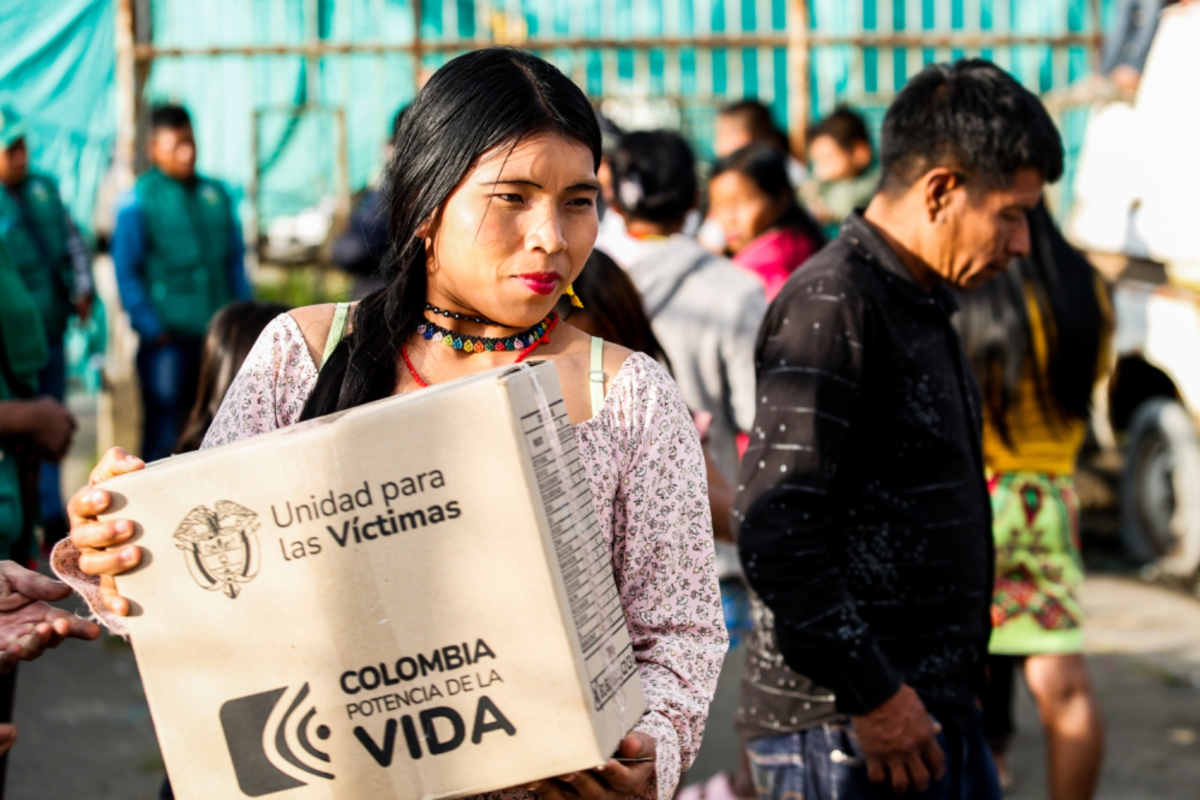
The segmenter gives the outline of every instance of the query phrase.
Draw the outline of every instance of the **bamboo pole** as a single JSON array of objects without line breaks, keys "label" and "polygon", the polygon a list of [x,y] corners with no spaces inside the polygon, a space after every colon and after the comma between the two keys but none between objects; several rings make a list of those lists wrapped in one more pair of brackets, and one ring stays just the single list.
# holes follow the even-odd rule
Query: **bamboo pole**
[{"label": "bamboo pole", "polygon": [[[228,46],[156,47],[149,44],[137,44],[134,48],[135,59],[141,61],[172,57],[240,55],[246,56],[301,55],[332,55],[358,53],[414,53],[457,52],[488,47],[493,43],[485,39],[472,40],[416,41],[412,43],[374,42],[267,43],[252,45]],[[808,49],[841,45],[856,47],[921,48],[954,48],[1007,47],[1025,45],[1045,45],[1057,47],[1094,45],[1095,35],[1090,33],[1074,33],[1050,36],[1001,33],[945,32],[840,35],[814,34],[805,30],[803,37]],[[565,49],[601,49],[779,47],[790,48],[798,44],[789,21],[789,32],[743,36],[715,35],[653,38],[539,38],[527,40],[524,45],[542,50]],[[794,9],[789,17],[807,16],[807,4],[798,0],[788,0]]]},{"label": "bamboo pole", "polygon": [[132,0],[117,0],[115,12],[115,31],[116,61],[115,65],[117,130],[113,164],[113,176],[117,189],[122,191],[133,185],[137,155],[138,103],[137,70],[134,4]]},{"label": "bamboo pole", "polygon": [[[422,0],[411,0],[414,22],[412,43],[408,48],[411,52],[413,64],[414,95],[422,87],[423,57],[425,48],[423,43],[421,30],[422,20]],[[445,39],[445,31],[443,31],[443,39]]]},{"label": "bamboo pole", "polygon": [[811,92],[811,76],[810,72],[811,46],[808,0],[789,0],[789,13],[787,23],[787,51],[788,125],[789,144],[795,158],[803,159],[806,147],[806,132],[808,121]]}]

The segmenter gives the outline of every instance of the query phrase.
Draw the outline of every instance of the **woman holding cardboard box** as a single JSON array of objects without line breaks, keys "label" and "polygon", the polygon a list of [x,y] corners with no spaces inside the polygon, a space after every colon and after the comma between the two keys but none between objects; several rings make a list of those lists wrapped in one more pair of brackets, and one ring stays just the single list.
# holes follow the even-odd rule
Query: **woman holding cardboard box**
[{"label": "woman holding cardboard box", "polygon": [[[313,306],[281,315],[265,330],[234,383],[203,444],[210,448],[375,400],[537,356],[555,363],[601,529],[605,532],[648,709],[605,766],[504,792],[503,797],[539,796],[545,798],[670,797],[697,750],[726,645],[701,447],[689,414],[667,372],[651,358],[595,339],[560,321],[552,309],[583,268],[596,236],[600,131],[585,95],[555,67],[525,52],[495,47],[458,57],[436,73],[417,97],[401,125],[389,173],[390,283],[353,306]],[[119,632],[130,605],[115,591],[113,577],[138,565],[141,555],[128,520],[97,521],[110,500],[98,482],[142,467],[142,461],[115,448],[97,465],[92,481],[71,500],[72,536],[55,555],[56,567],[79,589],[110,628]]]}]

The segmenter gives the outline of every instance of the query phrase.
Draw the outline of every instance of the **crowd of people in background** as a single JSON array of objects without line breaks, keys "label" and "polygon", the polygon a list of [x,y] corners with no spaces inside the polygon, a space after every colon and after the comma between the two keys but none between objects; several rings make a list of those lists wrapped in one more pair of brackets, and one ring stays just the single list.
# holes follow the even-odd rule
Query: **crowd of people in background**
[{"label": "crowd of people in background", "polygon": [[[1048,734],[1052,799],[1091,798],[1103,753],[1103,730],[1083,660],[1078,504],[1071,481],[1111,324],[1104,286],[1062,237],[1040,199],[1062,172],[1062,141],[1040,101],[993,64],[974,60],[932,66],[912,79],[886,114],[879,138],[854,110],[839,107],[806,130],[806,152],[795,152],[767,106],[748,99],[716,114],[710,164],[701,164],[689,142],[672,130],[621,131],[608,120],[583,119],[576,99],[543,62],[486,50],[487,69],[519,73],[537,85],[518,100],[559,103],[557,121],[529,121],[532,131],[558,130],[561,140],[512,159],[530,170],[549,170],[537,158],[576,158],[587,181],[595,154],[597,229],[578,257],[573,303],[563,298],[556,315],[581,333],[544,349],[568,382],[596,373],[581,366],[591,336],[641,355],[599,371],[632,408],[673,380],[696,437],[694,488],[711,514],[722,609],[702,645],[677,645],[695,672],[657,678],[652,694],[663,707],[692,709],[711,700],[721,620],[746,664],[737,717],[708,723],[736,727],[745,749],[739,770],[684,791],[697,798],[867,797],[876,783],[929,798],[995,797],[1007,774],[1014,671],[1022,669]],[[253,300],[235,204],[219,181],[200,175],[190,116],[181,106],[160,106],[151,113],[147,170],[118,205],[111,249],[122,304],[140,341],[136,362],[144,414],[139,459],[108,458],[100,476],[226,441],[459,374],[431,350],[408,353],[386,315],[405,307],[403,325],[425,319],[426,288],[465,277],[425,277],[424,218],[400,199],[408,191],[431,210],[487,161],[451,142],[420,156],[401,149],[460,123],[439,119],[435,102],[489,105],[457,96],[444,75],[395,118],[386,148],[388,182],[367,192],[332,252],[336,263],[355,277],[357,305],[297,310]],[[55,465],[68,451],[75,423],[65,406],[63,336],[71,316],[87,317],[93,294],[88,252],[51,178],[32,171],[19,114],[0,107],[0,558],[25,563],[36,554],[35,527],[51,545],[69,529]],[[0,669],[71,637],[95,638],[98,627],[48,606],[67,589],[4,561],[0,566]],[[82,581],[128,569],[134,557],[94,558],[101,544],[121,545],[118,529],[95,533],[101,503],[79,497],[70,509],[78,550],[55,553],[60,573]],[[296,394],[268,420],[237,420],[223,401],[231,390],[255,408],[284,402],[259,380],[282,369]],[[681,742],[658,752],[679,782],[699,743],[701,727],[677,730]],[[502,319],[506,308],[475,287],[476,305],[459,310]],[[458,80],[484,80],[481,65],[459,64]],[[441,172],[437,201],[417,183]],[[669,722],[654,720],[639,729],[650,740]],[[117,609],[95,594],[102,619]],[[641,771],[617,776],[634,787]],[[594,400],[583,420],[602,416]],[[0,751],[12,734],[0,724]]]}]

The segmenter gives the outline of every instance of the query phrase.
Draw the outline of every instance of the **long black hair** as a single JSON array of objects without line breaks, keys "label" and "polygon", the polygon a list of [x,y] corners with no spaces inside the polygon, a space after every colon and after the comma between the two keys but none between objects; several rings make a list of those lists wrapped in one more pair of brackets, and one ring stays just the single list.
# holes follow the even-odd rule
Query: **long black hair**
[{"label": "long black hair", "polygon": [[821,226],[797,200],[788,172],[788,156],[786,152],[766,144],[754,142],[716,161],[709,180],[728,172],[736,172],[750,179],[769,197],[776,198],[787,195],[789,203],[780,217],[771,227],[788,227],[798,229],[813,243],[814,252],[826,244],[827,238]]},{"label": "long black hair", "polygon": [[960,294],[961,310],[957,323],[984,397],[989,417],[1006,444],[1012,445],[1008,422],[1034,354],[1030,307],[1034,304],[1046,342],[1047,361],[1044,371],[1035,369],[1039,401],[1050,423],[1087,420],[1103,341],[1108,325],[1102,292],[1090,263],[1065,240],[1042,203],[1028,215],[1031,241],[1030,256],[1015,260],[1010,269],[978,290]]},{"label": "long black hair", "polygon": [[353,312],[351,330],[323,367],[300,418],[309,419],[392,395],[396,384],[399,349],[423,320],[427,286],[425,245],[417,230],[431,219],[483,154],[538,134],[553,132],[589,146],[598,167],[601,151],[601,136],[595,113],[582,91],[555,67],[530,53],[510,48],[486,48],[454,58],[435,73],[408,108],[399,127],[386,181],[389,246],[384,269],[389,285],[364,297]]},{"label": "long black hair", "polygon": [[289,310],[282,304],[258,301],[239,301],[230,303],[219,309],[209,322],[202,351],[196,398],[175,449],[175,453],[184,453],[198,450],[230,386],[260,334],[273,319]]}]

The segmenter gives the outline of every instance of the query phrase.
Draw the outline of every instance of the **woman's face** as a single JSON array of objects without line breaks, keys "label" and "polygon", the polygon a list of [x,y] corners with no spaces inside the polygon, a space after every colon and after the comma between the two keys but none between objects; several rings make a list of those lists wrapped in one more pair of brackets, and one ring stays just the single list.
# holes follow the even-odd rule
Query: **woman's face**
[{"label": "woman's face", "polygon": [[441,307],[471,311],[513,327],[532,327],[550,312],[563,291],[580,273],[592,249],[598,230],[596,199],[599,189],[591,150],[579,142],[554,134],[544,134],[525,140],[513,148],[505,146],[483,155],[442,206],[425,235],[432,237],[429,262],[429,302]]},{"label": "woman's face", "polygon": [[762,190],[753,180],[737,171],[727,171],[712,180],[709,187],[711,216],[716,219],[723,229],[728,247],[736,253],[775,224],[787,208],[791,198],[785,196],[773,198]]}]

